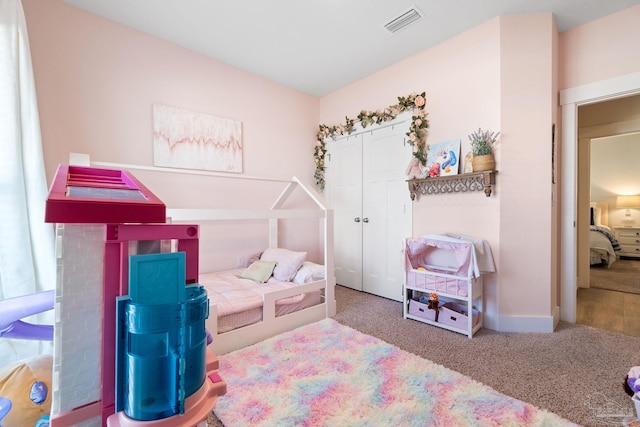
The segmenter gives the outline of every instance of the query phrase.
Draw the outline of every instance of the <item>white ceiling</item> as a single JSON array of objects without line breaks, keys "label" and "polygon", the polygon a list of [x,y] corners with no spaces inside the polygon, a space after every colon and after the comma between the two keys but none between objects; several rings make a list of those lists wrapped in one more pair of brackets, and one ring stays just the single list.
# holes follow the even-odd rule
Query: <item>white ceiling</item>
[{"label": "white ceiling", "polygon": [[[270,0],[62,0],[69,4],[147,33],[314,96],[321,96],[329,93],[500,15],[515,15],[552,12],[560,32],[637,4],[639,0]],[[410,26],[392,35],[382,25],[413,6],[417,7],[425,16]]]}]

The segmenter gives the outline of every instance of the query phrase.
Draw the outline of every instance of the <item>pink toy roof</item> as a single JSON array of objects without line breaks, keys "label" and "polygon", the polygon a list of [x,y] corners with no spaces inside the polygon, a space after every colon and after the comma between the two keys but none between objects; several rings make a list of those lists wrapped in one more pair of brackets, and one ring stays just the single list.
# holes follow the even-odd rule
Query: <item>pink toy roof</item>
[{"label": "pink toy roof", "polygon": [[75,166],[61,164],[58,168],[46,202],[45,223],[164,223],[166,218],[166,208],[162,201],[158,198],[129,172],[120,170]]}]

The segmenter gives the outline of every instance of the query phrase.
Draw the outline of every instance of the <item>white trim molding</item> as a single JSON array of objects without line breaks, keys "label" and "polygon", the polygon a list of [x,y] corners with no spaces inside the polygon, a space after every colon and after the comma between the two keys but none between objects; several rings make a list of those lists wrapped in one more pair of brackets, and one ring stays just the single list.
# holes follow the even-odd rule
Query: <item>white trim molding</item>
[{"label": "white trim molding", "polygon": [[485,317],[484,326],[488,329],[504,332],[529,333],[554,333],[558,321],[557,314],[548,316],[530,316],[508,315],[498,315],[497,318],[489,318],[489,314]]}]

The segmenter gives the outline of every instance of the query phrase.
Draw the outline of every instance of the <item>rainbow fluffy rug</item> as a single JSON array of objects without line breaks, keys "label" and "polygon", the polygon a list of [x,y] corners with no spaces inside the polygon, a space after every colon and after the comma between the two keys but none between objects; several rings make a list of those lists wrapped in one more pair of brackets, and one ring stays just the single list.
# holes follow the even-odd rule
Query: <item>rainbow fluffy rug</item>
[{"label": "rainbow fluffy rug", "polygon": [[500,393],[470,378],[407,352],[374,337],[363,334],[330,319],[325,319],[220,357],[220,373],[228,386],[227,394],[220,397],[214,409],[215,413],[225,426],[421,426],[576,426],[556,415]]}]

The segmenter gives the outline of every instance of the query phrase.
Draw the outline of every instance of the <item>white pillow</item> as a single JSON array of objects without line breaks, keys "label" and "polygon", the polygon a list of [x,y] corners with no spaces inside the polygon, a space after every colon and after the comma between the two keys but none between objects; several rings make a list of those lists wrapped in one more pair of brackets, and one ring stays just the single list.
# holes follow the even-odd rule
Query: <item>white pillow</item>
[{"label": "white pillow", "polygon": [[324,266],[316,263],[310,262],[305,261],[302,266],[298,271],[292,281],[297,284],[301,284],[324,279],[325,278],[324,271]]},{"label": "white pillow", "polygon": [[268,248],[263,253],[260,258],[261,261],[274,261],[277,263],[272,276],[277,280],[283,282],[288,282],[292,280],[303,263],[308,252],[297,252],[281,248]]}]

